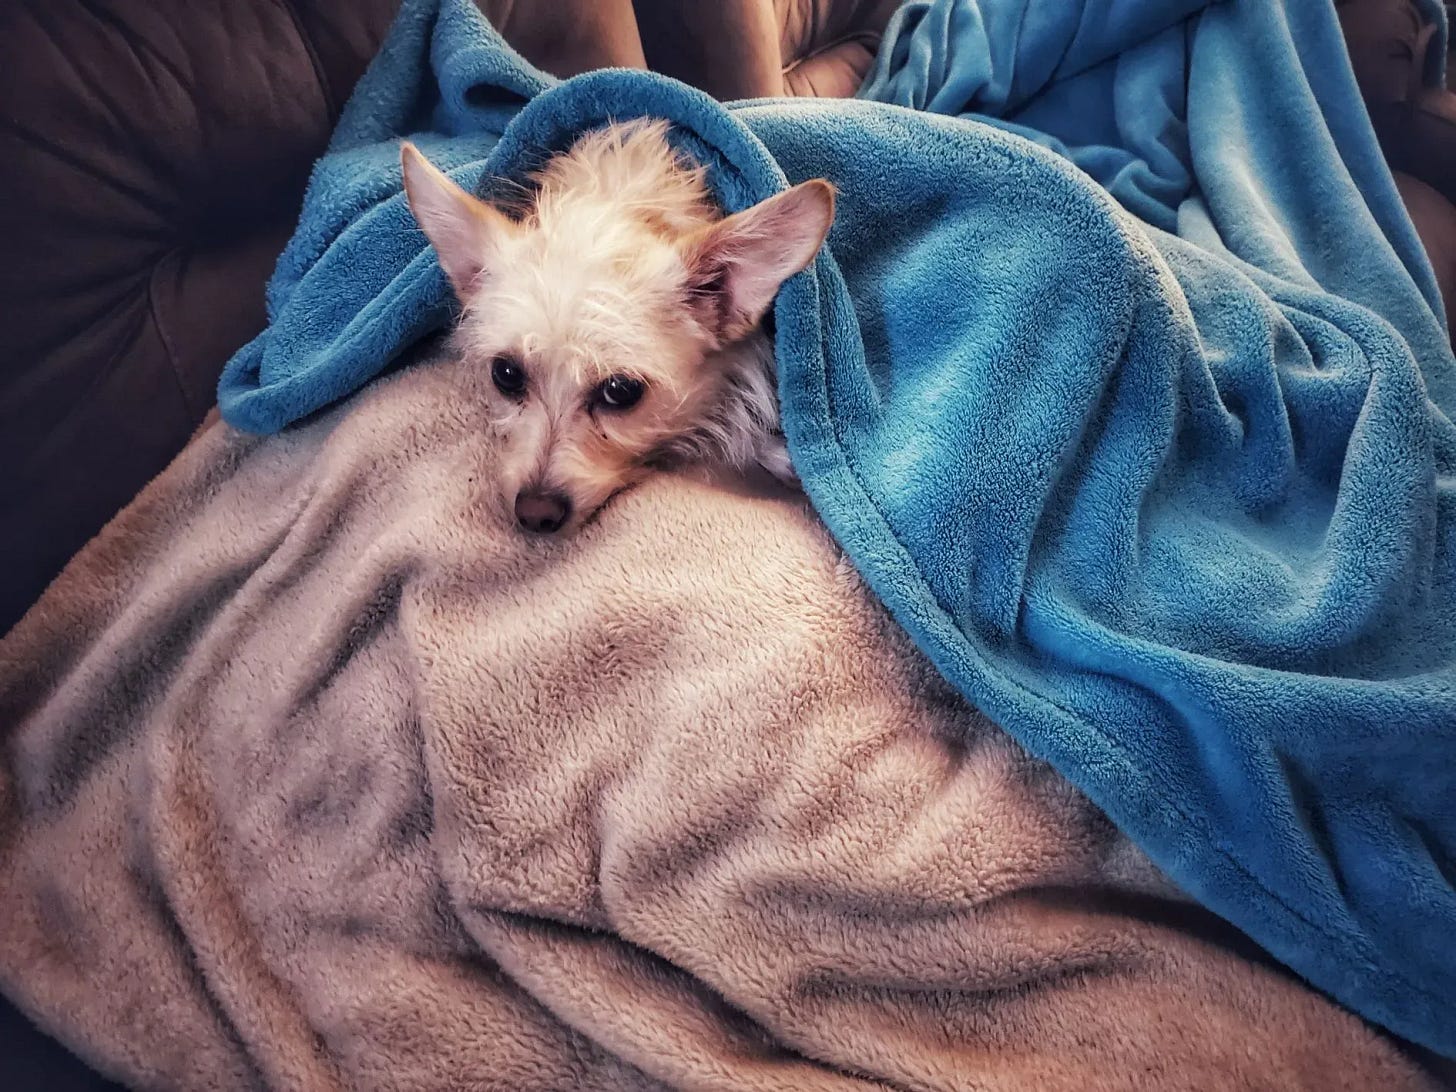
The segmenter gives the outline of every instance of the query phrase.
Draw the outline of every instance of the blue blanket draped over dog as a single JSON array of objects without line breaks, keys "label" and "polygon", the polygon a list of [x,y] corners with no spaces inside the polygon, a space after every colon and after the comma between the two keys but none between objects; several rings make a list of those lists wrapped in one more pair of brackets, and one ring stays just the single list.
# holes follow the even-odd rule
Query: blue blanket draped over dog
[{"label": "blue blanket draped over dog", "polygon": [[795,462],[817,511],[894,615],[958,689],[1089,794],[1182,886],[1316,985],[1367,1017],[1441,1052],[1456,1055],[1456,426],[1456,373],[1433,276],[1364,117],[1331,5],[1313,0],[918,0],[900,10],[860,100],[720,103],[650,73],[604,70],[561,83],[528,67],[465,0],[407,0],[389,39],[349,103],[267,294],[272,326],[230,363],[219,388],[223,416],[243,430],[273,432],[354,391],[453,315],[450,289],[401,197],[397,142],[407,135],[462,184],[485,194],[608,119],[666,116],[731,212],[806,178],[828,176],[842,192],[835,228],[815,267],[786,284],[774,312],[784,422]]}]

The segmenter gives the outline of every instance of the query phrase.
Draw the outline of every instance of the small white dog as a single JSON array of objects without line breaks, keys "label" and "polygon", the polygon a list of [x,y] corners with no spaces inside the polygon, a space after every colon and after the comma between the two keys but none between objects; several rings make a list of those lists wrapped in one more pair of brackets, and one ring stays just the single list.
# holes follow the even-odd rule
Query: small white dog
[{"label": "small white dog", "polygon": [[828,233],[834,213],[834,189],[824,180],[811,180],[726,219],[708,194],[703,173],[669,147],[665,122],[631,122],[589,133],[538,173],[528,206],[516,219],[460,189],[407,142],[401,150],[407,200],[464,307],[452,351],[481,365],[500,436],[503,498],[523,529],[542,534],[576,530],[612,497],[658,468],[686,461],[715,461],[745,470],[756,462],[783,481],[795,481],[780,428],[772,346],[761,324],[783,282],[810,264]]}]

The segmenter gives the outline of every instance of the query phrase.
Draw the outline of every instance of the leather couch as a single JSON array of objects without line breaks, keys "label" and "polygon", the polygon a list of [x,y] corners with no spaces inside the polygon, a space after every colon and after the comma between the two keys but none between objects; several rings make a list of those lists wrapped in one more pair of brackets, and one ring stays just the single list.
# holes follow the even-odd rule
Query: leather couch
[{"label": "leather couch", "polygon": [[[0,464],[0,630],[8,630],[72,554],[176,454],[210,409],[221,365],[264,324],[262,286],[291,229],[312,161],[322,152],[342,104],[381,39],[400,0],[9,0],[0,9]],[[859,86],[896,0],[479,0],[508,40],[542,68],[562,76],[605,65],[651,66],[726,99],[770,95],[849,95]],[[1456,281],[1456,95],[1422,90],[1418,76],[1429,33],[1414,0],[1338,0],[1361,88],[1449,300]],[[110,1088],[0,1002],[0,1068],[7,1090]]]},{"label": "leather couch", "polygon": [[[1430,88],[1422,81],[1429,47],[1436,27],[1422,16],[1419,0],[1335,0],[1353,68],[1380,144],[1429,256],[1449,315],[1456,304],[1456,149],[1456,96],[1448,88],[1456,85],[1456,51],[1448,43],[1447,86]],[[1456,11],[1456,3],[1447,3],[1448,15]]]}]

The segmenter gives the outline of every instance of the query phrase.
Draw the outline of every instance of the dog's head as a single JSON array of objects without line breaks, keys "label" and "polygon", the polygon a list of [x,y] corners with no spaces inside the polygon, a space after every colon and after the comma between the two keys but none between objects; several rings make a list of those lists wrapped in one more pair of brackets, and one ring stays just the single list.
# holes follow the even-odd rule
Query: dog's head
[{"label": "dog's head", "polygon": [[409,207],[434,249],[463,306],[456,351],[479,364],[501,438],[501,489],[522,528],[542,534],[575,529],[616,493],[672,459],[705,455],[746,463],[778,420],[772,373],[759,325],[784,281],[811,263],[833,221],[834,191],[824,180],[807,182],[725,219],[710,200],[701,170],[689,166],[669,147],[663,123],[630,123],[591,133],[545,166],[521,215],[513,217],[460,189],[408,143],[401,152]]}]

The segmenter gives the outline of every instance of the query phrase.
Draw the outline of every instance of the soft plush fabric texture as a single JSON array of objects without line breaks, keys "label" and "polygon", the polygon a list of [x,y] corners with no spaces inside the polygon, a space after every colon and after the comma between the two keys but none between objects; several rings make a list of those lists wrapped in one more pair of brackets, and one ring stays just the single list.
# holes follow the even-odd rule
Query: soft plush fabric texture
[{"label": "soft plush fabric texture", "polygon": [[1000,1090],[1437,1089],[1404,1049],[1260,956],[1238,933],[1179,894],[1085,797],[962,700],[893,624],[801,498],[665,476],[624,498],[577,538],[547,543],[519,536],[496,500],[481,372],[442,361],[411,368],[308,424],[263,440],[215,423],[84,552],[0,647],[0,988],[95,1065],[138,1088],[437,1091],[443,1089]]},{"label": "soft plush fabric texture", "polygon": [[[523,64],[463,0],[415,0],[351,101],[270,290],[271,328],[232,362],[219,389],[222,413],[241,429],[274,432],[353,392],[420,336],[449,322],[453,304],[443,277],[398,192],[397,139],[407,134],[465,185],[485,193],[611,117],[666,116],[731,211],[806,177],[828,176],[842,191],[837,225],[813,270],[785,285],[775,312],[780,388],[791,452],[816,510],[891,613],[959,691],[1087,792],[1184,888],[1318,986],[1369,1018],[1437,1050],[1456,1055],[1456,888],[1456,427],[1456,373],[1433,276],[1362,111],[1331,7],[1318,3],[929,2],[906,5],[893,24],[864,94],[888,102],[743,102],[728,108],[663,77],[608,70],[558,84]],[[998,114],[996,128],[965,114]]]}]

